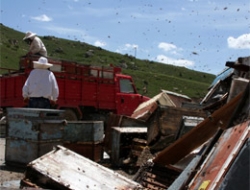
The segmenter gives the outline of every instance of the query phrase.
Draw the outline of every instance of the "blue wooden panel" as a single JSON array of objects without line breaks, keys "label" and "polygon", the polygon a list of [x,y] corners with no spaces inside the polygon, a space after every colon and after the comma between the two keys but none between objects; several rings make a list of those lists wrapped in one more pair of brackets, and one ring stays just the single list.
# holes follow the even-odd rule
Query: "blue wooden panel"
[{"label": "blue wooden panel", "polygon": [[47,140],[62,139],[63,135],[63,127],[65,126],[65,122],[63,118],[64,111],[60,110],[47,109],[15,108],[7,108],[7,137],[17,138],[25,140],[33,140],[38,141],[43,140]]},{"label": "blue wooden panel", "polygon": [[39,131],[32,127],[36,125],[31,122],[33,121],[18,119],[10,119],[8,120],[7,131],[7,136],[12,137],[24,139],[29,139],[38,140],[38,135]]},{"label": "blue wooden panel", "polygon": [[65,122],[63,121],[57,120],[59,121],[47,121],[43,123],[40,124],[39,133],[39,140],[43,141],[44,140],[51,140],[62,139],[63,137],[63,131],[65,126]]},{"label": "blue wooden panel", "polygon": [[26,164],[47,153],[53,150],[53,147],[57,145],[62,145],[62,141],[29,141],[20,139],[6,138],[5,160],[8,163]]},{"label": "blue wooden panel", "polygon": [[75,142],[91,142],[102,141],[104,136],[104,126],[103,121],[69,121],[65,127],[64,128],[64,133],[63,137],[64,141]]},{"label": "blue wooden panel", "polygon": [[7,117],[10,118],[16,118],[28,119],[26,118],[32,119],[49,120],[60,119],[64,119],[64,110],[48,109],[29,108],[28,108],[7,108]]},{"label": "blue wooden panel", "polygon": [[17,138],[29,140],[34,140],[38,141],[41,140],[45,140],[62,139],[63,137],[63,129],[65,125],[65,124],[64,120],[34,120],[20,119],[22,118],[15,119],[11,118],[8,120],[7,131],[7,136]]}]

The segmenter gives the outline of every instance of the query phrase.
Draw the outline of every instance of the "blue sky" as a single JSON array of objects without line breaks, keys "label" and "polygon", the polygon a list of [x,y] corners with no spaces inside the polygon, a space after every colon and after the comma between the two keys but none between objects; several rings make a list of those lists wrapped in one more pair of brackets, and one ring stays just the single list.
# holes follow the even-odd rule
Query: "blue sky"
[{"label": "blue sky", "polygon": [[24,33],[31,31],[37,33],[38,36],[54,36],[67,39],[85,42],[111,51],[135,56],[140,59],[146,59],[179,66],[183,66],[195,70],[213,74],[217,74],[225,68],[226,61],[235,61],[241,56],[245,57],[250,55],[250,0],[222,0],[218,1],[212,0],[116,0],[35,0],[1,0],[1,23],[9,27]]}]

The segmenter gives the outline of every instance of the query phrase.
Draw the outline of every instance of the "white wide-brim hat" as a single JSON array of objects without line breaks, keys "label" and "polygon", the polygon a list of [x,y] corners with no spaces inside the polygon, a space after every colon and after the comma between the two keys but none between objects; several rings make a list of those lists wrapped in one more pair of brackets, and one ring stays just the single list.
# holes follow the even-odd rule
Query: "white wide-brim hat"
[{"label": "white wide-brim hat", "polygon": [[25,40],[34,36],[36,36],[36,33],[29,32],[28,31],[23,39],[24,40]]},{"label": "white wide-brim hat", "polygon": [[33,67],[36,69],[47,69],[53,66],[53,64],[49,63],[48,62],[47,58],[43,57],[40,57],[38,61],[33,61]]}]

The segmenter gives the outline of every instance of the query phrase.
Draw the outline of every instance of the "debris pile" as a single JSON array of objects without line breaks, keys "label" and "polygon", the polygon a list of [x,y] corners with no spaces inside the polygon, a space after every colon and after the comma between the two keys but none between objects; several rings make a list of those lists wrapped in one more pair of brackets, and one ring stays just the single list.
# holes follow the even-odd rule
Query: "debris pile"
[{"label": "debris pile", "polygon": [[[21,187],[60,189],[151,189],[155,190],[166,189],[174,190],[191,189],[233,189],[238,188],[243,189],[249,189],[249,160],[250,100],[250,87],[249,83],[250,75],[249,71],[250,63],[250,57],[239,58],[236,62],[226,62],[228,68],[218,75],[209,88],[207,94],[199,104],[192,102],[189,97],[164,90],[147,102],[140,105],[130,117],[116,114],[110,115],[105,129],[97,123],[89,127],[83,126],[84,122],[74,122],[65,124],[62,144],[57,146],[51,151],[33,160],[27,164],[25,175],[21,182]],[[128,178],[102,165],[103,153],[108,154],[112,165],[121,168],[129,168],[130,173],[134,174],[132,178]]]}]

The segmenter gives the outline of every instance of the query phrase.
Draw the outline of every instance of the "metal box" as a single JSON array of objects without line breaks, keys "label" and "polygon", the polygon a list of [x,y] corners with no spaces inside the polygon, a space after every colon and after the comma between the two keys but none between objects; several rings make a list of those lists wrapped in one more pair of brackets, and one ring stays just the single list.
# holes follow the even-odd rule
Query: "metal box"
[{"label": "metal box", "polygon": [[24,165],[51,151],[55,145],[62,145],[62,141],[58,140],[51,141],[34,141],[19,139],[9,138],[9,136],[6,140],[5,159],[6,163],[12,165],[10,164]]},{"label": "metal box", "polygon": [[63,136],[64,141],[73,142],[91,142],[102,141],[104,137],[104,126],[103,121],[69,121],[65,127],[64,128],[64,138]]}]

